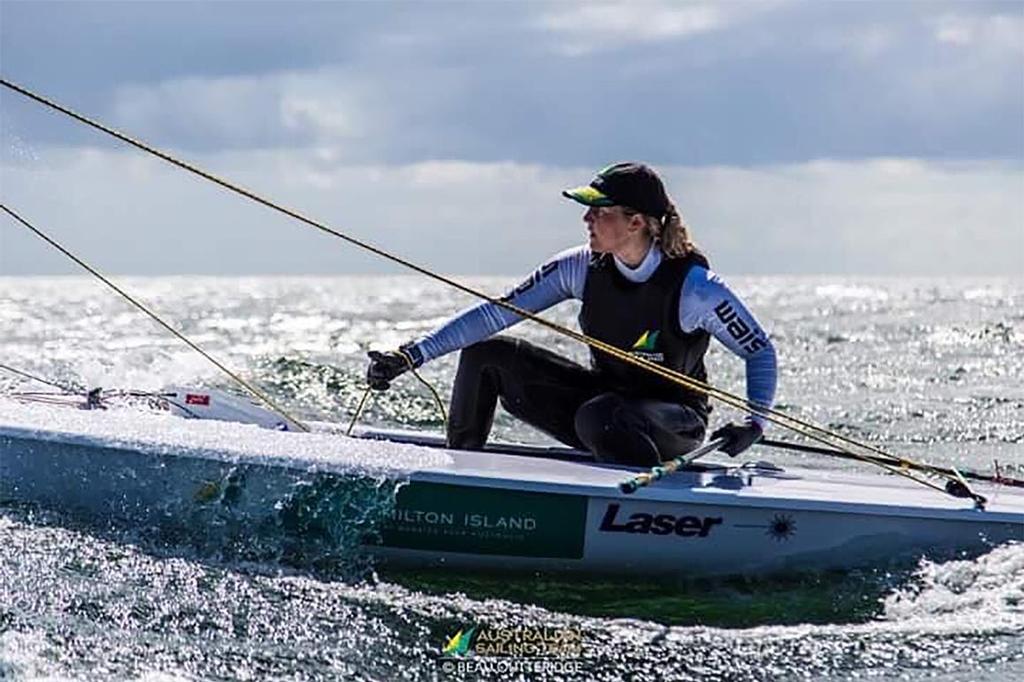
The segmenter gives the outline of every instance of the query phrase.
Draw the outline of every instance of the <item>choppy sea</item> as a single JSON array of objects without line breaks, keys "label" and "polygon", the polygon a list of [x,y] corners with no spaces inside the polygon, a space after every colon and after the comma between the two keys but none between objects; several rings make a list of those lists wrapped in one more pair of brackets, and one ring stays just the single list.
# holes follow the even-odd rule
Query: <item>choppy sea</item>
[{"label": "choppy sea", "polygon": [[[341,536],[319,556],[269,552],[239,555],[209,540],[154,538],[136,529],[98,525],[65,512],[0,500],[0,679],[281,680],[433,680],[466,679],[653,680],[725,679],[1024,680],[1024,546],[1009,544],[975,557],[830,573],[763,578],[662,581],[386,572],[361,557],[359,545]],[[771,332],[780,356],[779,404],[789,412],[913,457],[985,470],[992,461],[1024,466],[1024,279],[807,277],[735,277],[730,282]],[[116,280],[186,335],[304,418],[347,423],[362,396],[366,349],[392,347],[428,331],[471,301],[434,283],[411,277],[257,278],[129,277]],[[0,363],[49,379],[95,387],[153,390],[169,384],[229,386],[216,369],[94,280],[74,277],[0,278]],[[442,646],[460,629],[512,627],[569,628],[582,634],[582,653],[572,666],[543,671],[449,670],[439,661]],[[362,424],[439,431],[442,419],[427,390],[408,376],[369,403]],[[742,393],[742,364],[719,347],[709,355],[712,384]],[[586,350],[526,322],[512,332],[582,360]],[[424,366],[423,376],[447,397],[457,358],[451,355]],[[823,468],[852,468],[860,465],[761,449],[754,457]],[[495,437],[543,444],[545,437],[499,414]],[[47,388],[0,372],[0,394]],[[465,280],[493,294],[515,283],[507,277]],[[551,318],[570,325],[578,310],[568,303],[549,312]],[[719,409],[713,419],[728,420],[729,410]]]}]

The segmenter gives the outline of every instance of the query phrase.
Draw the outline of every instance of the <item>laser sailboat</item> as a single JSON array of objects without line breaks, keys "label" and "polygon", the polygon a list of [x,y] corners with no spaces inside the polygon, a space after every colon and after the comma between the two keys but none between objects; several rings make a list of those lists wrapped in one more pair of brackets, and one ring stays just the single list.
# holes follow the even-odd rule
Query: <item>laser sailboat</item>
[{"label": "laser sailboat", "polygon": [[[372,515],[358,519],[369,552],[397,566],[675,576],[772,573],[783,571],[849,568],[918,557],[978,553],[1001,543],[1024,540],[1024,490],[1014,478],[974,485],[987,502],[938,493],[900,477],[777,466],[757,461],[693,462],[654,484],[627,495],[619,486],[638,470],[594,463],[585,452],[500,443],[483,452],[450,451],[439,436],[408,432],[364,429],[347,438],[340,426],[311,422],[308,433],[292,431],[272,412],[234,395],[202,389],[172,389],[157,400],[172,400],[171,414],[69,409],[63,406],[8,403],[0,413],[0,496],[70,511],[107,523],[185,530],[215,510],[220,521],[234,517],[250,525],[283,528],[301,512],[311,516],[296,529],[322,523],[358,490],[372,489],[384,496]],[[363,453],[362,465],[353,465],[353,453]]]}]

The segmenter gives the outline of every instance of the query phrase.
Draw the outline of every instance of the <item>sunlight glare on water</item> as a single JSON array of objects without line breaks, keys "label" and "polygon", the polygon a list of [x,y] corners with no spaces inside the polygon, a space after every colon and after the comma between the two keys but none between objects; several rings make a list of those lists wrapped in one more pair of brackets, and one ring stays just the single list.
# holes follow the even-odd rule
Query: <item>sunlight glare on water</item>
[{"label": "sunlight glare on water", "polygon": [[[550,679],[1013,679],[1024,670],[1024,546],[1008,544],[975,559],[784,580],[707,580],[674,585],[522,577],[514,580],[468,575],[390,575],[358,560],[358,537],[328,535],[343,551],[294,546],[285,535],[264,534],[261,545],[238,548],[236,534],[161,537],[142,529],[96,528],[60,512],[0,502],[0,678],[149,679],[447,679],[436,665],[441,645],[461,627],[522,625],[580,627],[586,642],[581,671]],[[767,277],[731,281],[774,336],[780,359],[779,406],[791,413],[912,456],[975,469],[1024,464],[1024,282],[1010,279],[927,279]],[[426,332],[471,300],[415,278],[167,278],[126,278],[119,283],[302,417],[346,424],[362,395],[366,349],[392,347]],[[229,386],[214,368],[90,279],[62,278],[0,278],[1,362],[47,378],[110,388],[156,389],[167,384]],[[440,431],[442,419],[428,392],[412,378],[401,378],[389,392],[373,396],[363,424]],[[743,365],[713,343],[709,366],[714,385],[742,393]],[[582,361],[586,350],[524,324],[513,332]],[[447,397],[457,360],[454,355],[426,364],[421,373]],[[546,438],[499,413],[494,435],[504,439],[548,444]],[[814,467],[850,469],[856,464],[761,450],[757,457]],[[351,503],[385,514],[388,488]],[[41,388],[20,378],[0,373],[0,392]],[[562,324],[572,324],[579,308],[567,304],[546,314]],[[471,280],[489,293],[501,293],[512,279]],[[246,519],[210,518],[217,523],[245,529]],[[734,417],[723,408],[712,415],[716,423]],[[368,451],[360,456],[390,458],[394,453]]]}]

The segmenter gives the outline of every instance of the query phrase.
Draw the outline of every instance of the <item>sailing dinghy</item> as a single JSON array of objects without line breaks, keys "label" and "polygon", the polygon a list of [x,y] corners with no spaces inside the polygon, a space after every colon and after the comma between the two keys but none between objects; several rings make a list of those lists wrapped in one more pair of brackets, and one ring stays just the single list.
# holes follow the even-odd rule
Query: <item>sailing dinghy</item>
[{"label": "sailing dinghy", "polygon": [[348,438],[334,425],[313,423],[309,433],[288,431],[277,415],[245,400],[219,391],[175,389],[185,410],[155,415],[9,403],[0,413],[0,496],[79,513],[103,522],[185,527],[212,505],[264,519],[296,510],[289,502],[301,493],[305,508],[324,508],[310,502],[310,481],[316,479],[324,497],[381,478],[390,482],[388,503],[365,529],[370,552],[386,563],[401,566],[440,566],[463,570],[503,570],[675,576],[755,574],[868,566],[895,559],[982,552],[1001,543],[1024,540],[1024,489],[998,484],[975,486],[988,502],[939,494],[900,477],[779,466],[753,461],[694,462],[655,484],[625,495],[619,485],[639,470],[595,463],[583,452],[502,443],[482,452],[448,450],[440,437],[400,431],[363,430]]},{"label": "sailing dinghy", "polygon": [[[493,304],[609,356],[792,431],[827,448],[812,447],[813,451],[881,466],[892,478],[773,466],[762,462],[703,463],[695,460],[715,447],[713,443],[646,472],[598,464],[575,452],[499,444],[484,453],[449,451],[436,439],[420,434],[366,431],[347,438],[334,426],[298,423],[260,389],[226,367],[114,283],[3,203],[2,212],[83,268],[213,364],[271,410],[253,404],[213,415],[205,408],[231,399],[211,392],[185,390],[181,402],[163,395],[161,399],[185,417],[122,415],[0,405],[0,496],[113,519],[159,526],[201,524],[211,506],[231,512],[245,510],[271,524],[275,514],[288,514],[291,523],[305,511],[330,509],[327,499],[368,481],[393,482],[386,515],[367,521],[367,541],[382,560],[404,565],[676,575],[757,573],[798,569],[846,568],[898,557],[982,551],[997,544],[1024,539],[1024,481],[917,463],[786,413],[747,403],[746,399],[535,315],[307,216],[118,131],[2,77],[2,87],[292,220]],[[102,395],[89,391],[85,406],[101,407]],[[207,417],[250,423],[210,424]],[[352,470],[353,455],[366,466]]]}]

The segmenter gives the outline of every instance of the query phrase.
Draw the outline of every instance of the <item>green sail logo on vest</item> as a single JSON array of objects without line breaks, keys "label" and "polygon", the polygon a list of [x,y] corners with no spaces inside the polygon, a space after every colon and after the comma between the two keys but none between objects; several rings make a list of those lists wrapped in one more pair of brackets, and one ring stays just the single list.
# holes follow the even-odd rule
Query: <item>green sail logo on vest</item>
[{"label": "green sail logo on vest", "polygon": [[658,337],[661,330],[647,330],[641,335],[633,345],[631,350],[631,354],[646,360],[660,363],[664,361],[664,353],[656,351]]}]

